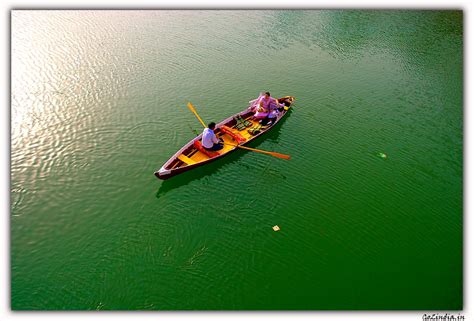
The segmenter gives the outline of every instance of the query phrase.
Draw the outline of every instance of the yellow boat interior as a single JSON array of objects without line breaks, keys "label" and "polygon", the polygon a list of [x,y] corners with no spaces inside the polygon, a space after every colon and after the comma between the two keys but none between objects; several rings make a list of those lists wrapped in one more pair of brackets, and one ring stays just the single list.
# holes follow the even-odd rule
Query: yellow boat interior
[{"label": "yellow boat interior", "polygon": [[[225,154],[236,148],[235,145],[239,144],[231,135],[239,135],[245,139],[245,141],[251,140],[257,134],[252,134],[250,129],[259,125],[259,120],[252,119],[254,113],[250,110],[240,115],[242,119],[247,122],[247,126],[244,127],[238,123],[234,117],[223,124],[219,124],[215,131],[216,136],[224,141],[224,148],[214,153],[221,155]],[[211,158],[204,152],[200,151],[192,142],[182,153],[178,154],[176,158],[165,168],[170,170],[184,167],[205,161]],[[294,101],[294,97],[286,96],[286,97],[278,99],[281,102],[285,102],[285,112]],[[229,127],[232,133],[232,134],[227,133],[221,129],[223,125]],[[262,132],[272,126],[270,126],[260,128]]]},{"label": "yellow boat interior", "polygon": [[[170,165],[169,169],[173,169],[195,164],[209,159],[210,157],[205,154],[197,149],[194,145],[190,145],[182,154],[178,155],[176,159]],[[243,119],[252,122],[252,125],[244,129],[240,130],[236,128],[237,121],[233,120],[225,125],[231,128],[234,133],[238,133],[242,136],[247,140],[251,139],[254,136],[247,130],[258,124],[258,120],[251,120],[253,114],[249,113],[248,115],[244,115]],[[215,131],[217,137],[223,139],[224,143],[224,148],[216,152],[220,155],[227,153],[235,148],[233,145],[237,145],[237,143],[230,134],[222,132],[219,127]]]}]

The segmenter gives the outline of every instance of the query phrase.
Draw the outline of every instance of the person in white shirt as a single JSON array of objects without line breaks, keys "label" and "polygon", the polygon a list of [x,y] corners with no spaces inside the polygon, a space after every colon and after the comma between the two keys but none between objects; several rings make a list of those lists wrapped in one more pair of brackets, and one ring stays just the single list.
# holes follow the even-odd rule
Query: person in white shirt
[{"label": "person in white shirt", "polygon": [[217,138],[214,132],[214,131],[216,124],[212,122],[208,124],[208,128],[205,128],[202,135],[202,145],[205,149],[213,151],[217,151],[223,148],[223,141]]}]

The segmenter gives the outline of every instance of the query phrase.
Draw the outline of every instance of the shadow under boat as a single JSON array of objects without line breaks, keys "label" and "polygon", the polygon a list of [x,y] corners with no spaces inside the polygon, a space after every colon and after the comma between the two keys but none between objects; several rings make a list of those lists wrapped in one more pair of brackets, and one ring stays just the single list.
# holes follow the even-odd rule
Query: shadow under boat
[{"label": "shadow under boat", "polygon": [[[168,192],[172,190],[188,184],[195,180],[201,179],[206,176],[211,176],[224,166],[224,165],[234,163],[247,153],[254,153],[250,151],[238,148],[224,157],[206,165],[180,174],[163,181],[155,195],[157,199],[163,196]],[[290,116],[288,115],[272,127],[268,132],[245,145],[253,148],[257,148],[259,144],[265,140],[276,140],[280,134],[280,130],[283,123]],[[273,157],[266,155],[262,155],[262,157]],[[289,113],[293,112],[291,108],[288,112]],[[278,152],[284,152],[283,150]]]}]

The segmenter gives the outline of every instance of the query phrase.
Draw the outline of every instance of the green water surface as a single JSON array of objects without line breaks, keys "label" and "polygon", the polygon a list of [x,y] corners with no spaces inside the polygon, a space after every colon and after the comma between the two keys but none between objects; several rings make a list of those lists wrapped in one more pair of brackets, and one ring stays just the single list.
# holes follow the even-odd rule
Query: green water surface
[{"label": "green water surface", "polygon": [[[220,11],[39,11],[13,10],[11,16],[11,306],[15,310],[96,310],[334,309],[349,310],[390,309],[450,310],[463,308],[463,13],[459,11],[258,10]],[[161,182],[152,173],[193,136],[192,130],[201,126],[185,106],[191,100],[205,122],[219,121],[247,107],[248,101],[267,89],[274,96],[294,95],[298,102],[285,120],[249,146],[292,155],[289,161],[241,150],[209,165]]]}]

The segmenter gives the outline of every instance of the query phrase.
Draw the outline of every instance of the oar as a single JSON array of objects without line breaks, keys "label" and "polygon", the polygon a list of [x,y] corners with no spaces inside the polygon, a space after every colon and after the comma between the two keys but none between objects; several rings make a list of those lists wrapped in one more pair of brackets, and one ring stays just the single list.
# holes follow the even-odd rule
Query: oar
[{"label": "oar", "polygon": [[204,128],[208,128],[207,127],[203,121],[197,113],[197,112],[193,106],[189,101],[187,105],[188,107],[191,111],[192,111],[203,126]]},{"label": "oar", "polygon": [[[225,144],[236,147],[244,149],[269,155],[279,158],[289,160],[291,156],[283,154],[279,153],[266,151],[247,147],[244,146],[231,144],[225,143]],[[189,101],[187,107],[195,114],[195,115],[204,127],[207,128],[207,127],[203,121],[200,117],[197,112],[193,106]]]},{"label": "oar", "polygon": [[224,144],[248,150],[265,154],[273,156],[279,158],[288,160],[291,158],[290,155],[282,154],[280,153],[267,151],[258,149],[250,148],[245,146],[239,145],[235,145],[227,143],[224,142]]},{"label": "oar", "polygon": [[[186,123],[190,130],[197,136],[199,135],[199,132],[193,128],[191,126],[187,120]],[[185,112],[185,110],[179,103],[180,108],[182,108]]]}]

